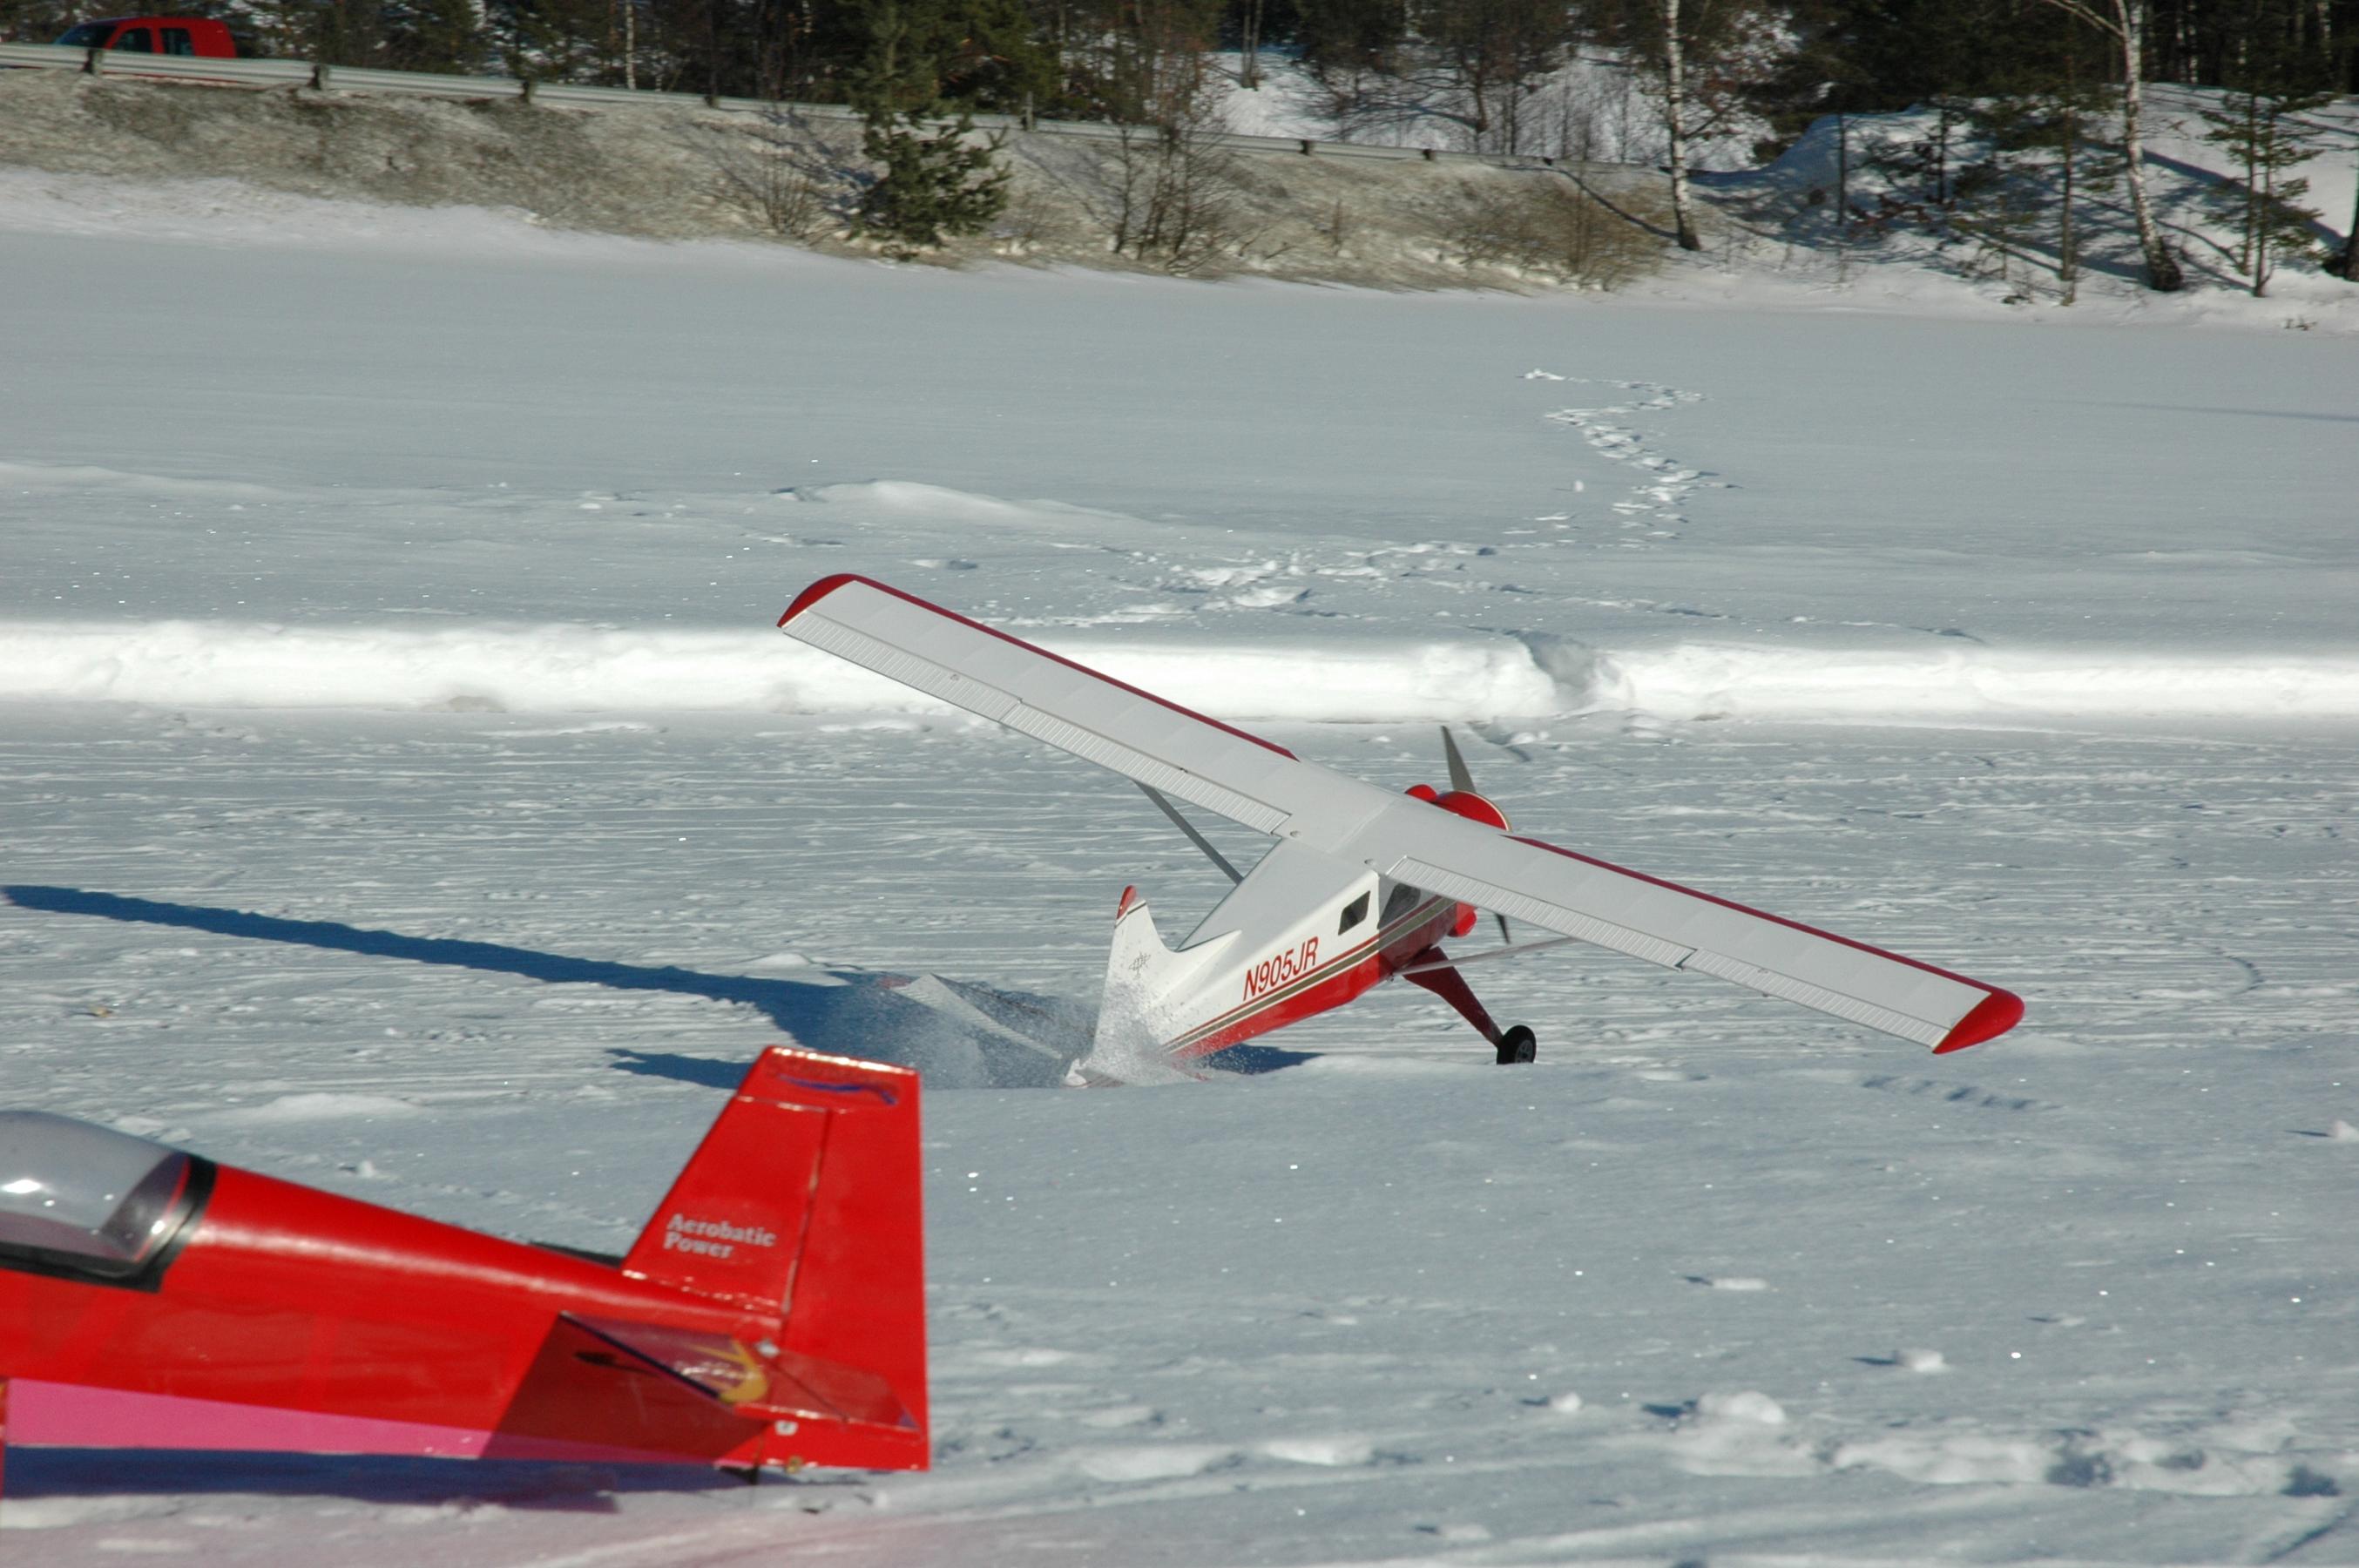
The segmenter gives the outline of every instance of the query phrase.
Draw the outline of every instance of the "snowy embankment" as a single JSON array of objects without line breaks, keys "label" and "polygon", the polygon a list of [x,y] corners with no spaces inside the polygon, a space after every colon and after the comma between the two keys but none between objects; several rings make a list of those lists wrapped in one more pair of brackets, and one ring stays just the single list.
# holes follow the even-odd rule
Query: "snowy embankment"
[{"label": "snowy embankment", "polygon": [[[0,700],[55,700],[265,707],[448,708],[516,712],[722,710],[773,713],[951,713],[948,706],[781,636],[724,632],[604,630],[569,626],[443,630],[317,628],[182,623],[147,627],[0,626]],[[1192,642],[1146,648],[1107,637],[1044,638],[1051,649],[1187,705],[1245,719],[1344,722],[1551,713],[1562,705],[1555,687],[1517,644],[1406,643],[1333,647],[1299,642]],[[1266,671],[1282,662],[1295,679],[1271,683]]]},{"label": "snowy embankment", "polygon": [[[1241,721],[1344,722],[1549,718],[1605,711],[1671,720],[1745,719],[1913,722],[2007,719],[2309,721],[2359,718],[2359,657],[2171,657],[2134,649],[2041,652],[1978,648],[1848,652],[1690,642],[1625,653],[1545,644],[1541,659],[1514,640],[1142,638],[1107,633],[1039,638],[1051,650],[1191,708]],[[221,707],[328,707],[539,712],[730,711],[771,713],[951,713],[946,705],[804,646],[758,633],[543,626],[479,626],[438,630],[170,622],[147,626],[0,623],[0,701],[112,702]]]}]

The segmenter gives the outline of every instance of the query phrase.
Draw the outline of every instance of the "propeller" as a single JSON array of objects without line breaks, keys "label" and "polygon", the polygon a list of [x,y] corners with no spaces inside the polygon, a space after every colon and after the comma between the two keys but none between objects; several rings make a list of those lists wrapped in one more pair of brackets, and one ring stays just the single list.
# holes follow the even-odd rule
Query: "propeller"
[{"label": "propeller", "polygon": [[[1471,773],[1449,727],[1445,724],[1440,728],[1445,755],[1447,773],[1452,791],[1479,795]],[[1513,940],[1506,916],[1495,912],[1503,943],[1511,943]]]},{"label": "propeller", "polygon": [[1452,790],[1472,793],[1477,793],[1471,773],[1448,726],[1443,724],[1440,731],[1446,759],[1447,771]]}]

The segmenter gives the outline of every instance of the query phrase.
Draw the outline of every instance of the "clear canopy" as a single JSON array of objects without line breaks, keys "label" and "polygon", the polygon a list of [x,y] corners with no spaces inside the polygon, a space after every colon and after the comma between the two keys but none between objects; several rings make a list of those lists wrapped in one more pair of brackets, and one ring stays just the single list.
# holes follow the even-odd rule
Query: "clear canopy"
[{"label": "clear canopy", "polygon": [[192,1160],[189,1155],[143,1138],[53,1114],[30,1111],[0,1111],[0,1250],[27,1249],[74,1256],[106,1272],[126,1272],[137,1267],[167,1237],[176,1215],[175,1202],[185,1187]]}]

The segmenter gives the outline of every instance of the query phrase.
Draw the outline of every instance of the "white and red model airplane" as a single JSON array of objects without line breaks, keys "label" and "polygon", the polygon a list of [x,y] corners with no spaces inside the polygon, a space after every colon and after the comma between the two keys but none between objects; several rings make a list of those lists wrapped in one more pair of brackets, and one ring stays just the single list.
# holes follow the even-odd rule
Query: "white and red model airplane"
[{"label": "white and red model airplane", "polygon": [[[1125,888],[1119,905],[1097,1038],[1102,1051],[1115,1034],[1149,1040],[1175,1059],[1201,1058],[1349,1001],[1394,975],[1438,994],[1491,1042],[1501,1063],[1533,1060],[1533,1031],[1496,1026],[1458,971],[1464,963],[1583,941],[1672,968],[1700,972],[1947,1052],[1995,1038],[2021,1019],[2022,1001],[1996,986],[1512,833],[1504,812],[1478,793],[1445,729],[1450,789],[1419,785],[1401,796],[1302,760],[1280,747],[876,582],[845,573],[814,583],[790,604],[778,625],[799,639],[1132,779],[1236,885],[1176,951],[1162,942],[1144,899]],[[1171,803],[1176,797],[1277,840],[1249,875],[1238,873]],[[1439,944],[1473,931],[1481,909],[1495,913],[1506,945],[1453,959]],[[1551,940],[1515,944],[1508,918],[1559,933]]]}]

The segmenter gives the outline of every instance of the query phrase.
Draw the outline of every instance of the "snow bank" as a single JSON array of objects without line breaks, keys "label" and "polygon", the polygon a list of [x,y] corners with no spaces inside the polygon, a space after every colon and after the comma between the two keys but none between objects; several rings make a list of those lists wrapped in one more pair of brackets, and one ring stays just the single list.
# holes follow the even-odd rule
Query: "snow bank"
[{"label": "snow bank", "polygon": [[657,254],[657,245],[645,239],[548,229],[535,214],[516,207],[456,205],[414,208],[363,200],[290,192],[220,176],[153,180],[104,179],[27,168],[0,168],[0,229],[12,233],[136,240],[235,248],[260,247],[445,259],[454,255],[550,262],[626,259]]},{"label": "snow bank", "polygon": [[2220,655],[2100,649],[2071,650],[2000,649],[1967,645],[1952,649],[1837,650],[1690,643],[1597,659],[1591,677],[1590,705],[1675,718],[1962,719],[1996,717],[2212,718],[2346,718],[2359,714],[2359,658],[2344,656]]},{"label": "snow bank", "polygon": [[[0,623],[0,700],[129,702],[201,706],[438,708],[482,711],[721,710],[797,713],[948,712],[940,702],[761,627],[743,631],[486,626],[431,630],[176,622],[144,625]],[[1549,713],[1563,706],[1559,691],[1521,644],[1511,640],[1158,643],[1048,637],[1050,648],[1183,704],[1239,720],[1375,722]]]},{"label": "snow bank", "polygon": [[[1750,719],[1865,722],[2020,718],[2334,720],[2359,717],[2359,656],[2221,656],[2107,650],[1853,649],[1689,643],[1616,652],[1529,647],[1514,638],[1212,638],[1158,631],[1150,636],[1049,634],[1040,640],[1055,651],[1187,706],[1239,721],[1375,723],[1624,712],[1673,720]],[[448,709],[490,712],[727,711],[813,713],[942,713],[947,708],[908,689],[767,631],[481,626],[433,630],[187,622],[139,625],[0,622],[0,700],[125,702],[187,706]]]}]

